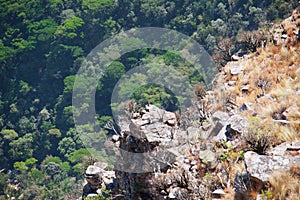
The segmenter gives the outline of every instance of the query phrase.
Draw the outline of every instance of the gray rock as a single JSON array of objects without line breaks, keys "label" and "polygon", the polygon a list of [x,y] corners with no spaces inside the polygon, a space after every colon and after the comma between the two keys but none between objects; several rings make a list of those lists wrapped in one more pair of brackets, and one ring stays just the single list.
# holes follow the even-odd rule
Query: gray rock
[{"label": "gray rock", "polygon": [[218,190],[214,190],[212,193],[212,196],[213,200],[216,199],[222,199],[222,198],[226,193],[221,189],[216,189]]},{"label": "gray rock", "polygon": [[284,172],[289,171],[290,167],[293,165],[300,165],[300,156],[274,156],[258,155],[257,153],[250,151],[249,151],[244,154],[244,159],[246,167],[247,165],[247,170],[250,174],[250,175],[259,179],[263,181],[268,181],[271,175],[276,171],[280,171]]},{"label": "gray rock", "polygon": [[201,131],[197,128],[193,127],[188,127],[187,130],[188,140],[191,141],[195,141],[199,140],[200,132]]},{"label": "gray rock", "polygon": [[144,109],[140,111],[142,112],[141,113],[142,115],[147,113],[148,112]]},{"label": "gray rock", "polygon": [[226,124],[222,127],[219,126],[217,130],[213,130],[213,132],[219,131],[216,135],[215,133],[211,136],[215,136],[211,139],[218,142],[232,140],[234,139],[241,134],[245,133],[247,128],[248,124],[247,120],[239,115],[236,114],[232,116],[226,121]]},{"label": "gray rock", "polygon": [[214,194],[225,195],[226,194],[222,189],[218,189],[212,192],[212,194]]},{"label": "gray rock", "polygon": [[299,151],[300,149],[300,141],[297,141],[293,142],[285,142],[279,145],[268,151],[268,154],[271,155],[284,156],[286,155],[287,151]]},{"label": "gray rock", "polygon": [[176,124],[176,120],[168,120],[166,123],[170,126],[175,126]]},{"label": "gray rock", "polygon": [[243,104],[240,108],[240,110],[239,108],[240,112],[242,112],[246,110],[253,111],[252,104],[253,103],[247,102],[243,103]]},{"label": "gray rock", "polygon": [[248,124],[247,120],[239,115],[235,114],[225,121],[223,121],[224,125],[220,124],[220,122],[217,123],[212,131],[212,133],[211,135],[213,140],[217,142],[219,142],[231,140],[235,139],[238,135],[244,133],[248,125]]},{"label": "gray rock", "polygon": [[209,142],[205,142],[207,143],[205,145],[207,150],[213,150],[214,146],[215,145]]},{"label": "gray rock", "polygon": [[210,163],[214,164],[217,159],[216,160],[216,156],[215,153],[209,150],[203,150],[205,151],[200,151],[199,153],[199,157],[202,161],[206,163]]},{"label": "gray rock", "polygon": [[198,162],[196,160],[192,160],[190,164],[192,165],[196,165]]},{"label": "gray rock", "polygon": [[142,116],[142,120],[150,120],[151,118],[151,114],[149,112],[147,113]]},{"label": "gray rock", "polygon": [[172,120],[176,121],[176,117],[175,113],[171,112],[165,111],[163,115],[163,122],[165,123],[170,120]]},{"label": "gray rock", "polygon": [[88,194],[87,197],[97,197],[99,195],[97,194]]},{"label": "gray rock", "polygon": [[243,72],[243,67],[241,66],[236,67],[231,69],[230,70],[231,75],[235,75],[239,74]]},{"label": "gray rock", "polygon": [[248,125],[248,121],[244,118],[239,115],[236,114],[236,115],[231,116],[228,121],[228,125],[230,125],[230,128],[235,131],[241,133],[243,133],[244,132]]},{"label": "gray rock", "polygon": [[226,126],[224,126],[220,129],[218,129],[219,131],[217,135],[212,138],[213,141],[218,142],[227,141],[227,138],[225,132],[226,134]]},{"label": "gray rock", "polygon": [[213,121],[218,122],[220,122],[222,125],[226,125],[229,118],[229,115],[225,112],[219,111],[215,111],[217,112],[213,113],[212,117]]},{"label": "gray rock", "polygon": [[108,186],[112,184],[113,184],[115,177],[116,179],[115,174],[115,172],[113,171],[105,171],[102,176],[103,182],[106,186]]},{"label": "gray rock", "polygon": [[108,164],[104,162],[102,162],[98,161],[100,162],[96,162],[95,161],[94,166],[96,166],[104,170],[106,170],[106,169],[108,166]]},{"label": "gray rock", "polygon": [[144,126],[148,124],[150,124],[150,119],[132,119],[131,121],[135,124],[139,126]]},{"label": "gray rock", "polygon": [[102,179],[102,177],[104,170],[99,167],[93,165],[89,165],[85,173],[85,177],[92,190],[99,189],[97,188],[101,187]]},{"label": "gray rock", "polygon": [[87,168],[85,173],[88,175],[95,175],[99,173],[102,173],[104,170],[99,167],[94,165],[89,165],[91,166],[87,166],[89,167]]},{"label": "gray rock", "polygon": [[161,109],[156,106],[152,105],[150,109],[149,110],[150,116],[151,114],[151,119],[154,120],[152,119],[162,120],[163,116],[165,112],[165,111]]}]

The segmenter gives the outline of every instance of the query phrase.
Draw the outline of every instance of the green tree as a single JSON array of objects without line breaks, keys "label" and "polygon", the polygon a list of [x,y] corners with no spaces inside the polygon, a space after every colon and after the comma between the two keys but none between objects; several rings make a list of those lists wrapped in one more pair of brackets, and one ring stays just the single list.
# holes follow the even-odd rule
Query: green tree
[{"label": "green tree", "polygon": [[32,157],[34,149],[33,148],[33,135],[30,133],[28,133],[23,136],[19,138],[16,140],[11,141],[9,144],[10,148],[9,153],[13,160],[24,160],[28,158]]},{"label": "green tree", "polygon": [[67,159],[71,154],[71,153],[75,151],[76,145],[76,144],[71,137],[66,137],[64,138],[59,142],[58,147],[58,151],[59,151],[61,155],[64,155]]},{"label": "green tree", "polygon": [[18,137],[18,133],[14,130],[9,129],[5,129],[0,132],[1,137],[2,137],[7,140],[12,140]]},{"label": "green tree", "polygon": [[31,34],[31,37],[34,37],[35,41],[40,41],[42,42],[49,41],[53,39],[54,39],[54,33],[55,33],[58,26],[54,19],[50,18],[51,19],[43,19],[43,20],[31,23],[28,26],[29,34]]},{"label": "green tree", "polygon": [[74,17],[70,19],[66,19],[62,25],[58,26],[55,32],[55,34],[57,37],[61,37],[67,39],[73,39],[77,37],[83,37],[83,32],[80,31],[80,26],[81,28],[84,24],[83,18],[82,20],[81,18],[74,16],[76,17]]}]

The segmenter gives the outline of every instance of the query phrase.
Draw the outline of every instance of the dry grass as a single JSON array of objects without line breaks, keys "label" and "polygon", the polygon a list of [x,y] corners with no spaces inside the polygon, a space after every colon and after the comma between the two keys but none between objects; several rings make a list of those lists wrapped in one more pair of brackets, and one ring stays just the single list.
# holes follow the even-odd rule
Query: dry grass
[{"label": "dry grass", "polygon": [[300,139],[300,135],[299,131],[292,126],[291,125],[287,125],[285,126],[280,126],[279,131],[279,133],[277,137],[281,140],[284,141],[288,141],[290,142],[295,141]]},{"label": "dry grass", "polygon": [[[254,115],[273,124],[273,127],[270,132],[274,136],[280,141],[289,141],[300,138],[300,95],[295,93],[300,91],[300,43],[294,43],[296,44],[282,45],[278,45],[268,44],[266,48],[260,48],[257,52],[250,55],[249,58],[236,62],[232,62],[226,65],[222,70],[225,75],[219,78],[217,85],[221,85],[230,81],[235,81],[234,85],[230,86],[223,92],[223,96],[230,96],[235,102],[238,105],[236,109],[240,108],[245,102],[252,103],[253,111],[246,111],[241,114],[248,119]],[[243,72],[236,75],[230,75],[230,69],[240,66],[243,66]],[[285,22],[284,26],[286,30],[294,29],[294,26]],[[273,120],[286,120],[288,123],[275,122]],[[242,89],[245,85],[249,86],[247,91],[242,91]],[[265,85],[259,84],[265,82],[267,83]]]},{"label": "dry grass", "polygon": [[293,176],[289,173],[279,173],[279,172],[275,174],[270,178],[271,190],[273,198],[271,199],[285,200],[298,200],[300,195],[300,180],[298,177],[294,176]]},{"label": "dry grass", "polygon": [[[249,120],[250,135],[245,135],[245,141],[252,146],[254,151],[264,154],[267,148],[287,141],[291,142],[300,139],[300,42],[295,39],[295,32],[300,26],[299,15],[298,11],[294,17],[297,22],[292,23],[287,20],[282,23],[283,28],[289,37],[284,44],[273,44],[269,43],[265,48],[258,48],[256,52],[239,61],[229,63],[220,70],[221,72],[216,81],[216,88],[220,88],[226,84],[226,89],[221,92],[216,90],[217,97],[224,98],[219,102],[225,102],[221,105],[225,105],[228,97],[237,105],[233,110]],[[300,198],[300,166],[291,167],[290,173],[276,173],[270,180],[271,187],[270,192],[266,195],[272,200],[295,200]],[[244,168],[240,162],[223,162],[223,167],[227,169],[230,179],[234,178],[235,174],[242,173]],[[226,195],[223,199],[248,199],[258,194],[256,190],[250,190],[243,196],[236,197],[232,185],[225,189]],[[244,72],[234,75],[230,73],[230,69],[241,66]],[[239,112],[239,108],[245,103],[251,104],[251,110]],[[245,85],[249,86],[247,90],[241,91]],[[242,150],[247,150],[249,146]]]}]

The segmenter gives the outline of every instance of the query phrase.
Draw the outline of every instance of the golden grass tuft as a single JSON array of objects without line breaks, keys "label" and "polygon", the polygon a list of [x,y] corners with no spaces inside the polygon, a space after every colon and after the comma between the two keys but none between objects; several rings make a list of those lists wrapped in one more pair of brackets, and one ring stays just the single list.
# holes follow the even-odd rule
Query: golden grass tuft
[{"label": "golden grass tuft", "polygon": [[281,126],[279,128],[279,132],[276,134],[278,134],[277,137],[284,142],[290,142],[295,141],[300,139],[300,134],[298,130],[294,127],[292,125],[288,124],[289,125]]},{"label": "golden grass tuft", "polygon": [[289,173],[277,172],[270,178],[271,190],[273,198],[273,199],[284,200],[298,200],[300,195],[300,179],[295,176],[293,176]]}]

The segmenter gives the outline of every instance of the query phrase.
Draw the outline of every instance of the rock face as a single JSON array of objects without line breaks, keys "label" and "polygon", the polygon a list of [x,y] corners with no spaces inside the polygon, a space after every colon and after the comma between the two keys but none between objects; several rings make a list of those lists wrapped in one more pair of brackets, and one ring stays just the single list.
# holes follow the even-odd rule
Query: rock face
[{"label": "rock face", "polygon": [[218,142],[225,141],[230,141],[238,139],[238,137],[246,132],[246,129],[248,125],[248,123],[246,119],[237,114],[234,115],[230,117],[226,114],[224,113],[218,112],[219,114],[213,116],[217,122],[218,122],[215,130],[213,131],[216,135],[212,138],[213,140]]},{"label": "rock face", "polygon": [[98,194],[102,194],[103,196],[101,189],[103,187],[107,189],[111,189],[114,187],[115,173],[114,171],[107,171],[103,169],[107,166],[105,164],[101,163],[95,163],[94,165],[90,165],[86,170],[85,174],[85,178],[87,182],[84,187],[83,192],[83,199],[88,196],[94,196]]},{"label": "rock face", "polygon": [[251,175],[252,176],[257,178],[263,181],[268,181],[270,176],[276,171],[286,172],[289,171],[292,166],[300,166],[300,157],[299,155],[295,156],[272,156],[258,155],[257,153],[250,151],[249,151],[245,153],[245,165],[247,166],[247,170]]},{"label": "rock face", "polygon": [[[214,144],[209,142],[213,133],[219,134],[222,128],[225,127],[225,141],[232,139],[234,134],[240,135],[247,124],[241,116],[237,115],[230,116],[226,113],[220,111],[213,113],[206,124],[199,123],[197,126],[186,123],[186,127],[178,126],[178,120],[175,114],[171,112],[163,110],[153,105],[148,105],[146,109],[139,117],[127,120],[127,123],[119,123],[125,125],[124,128],[120,127],[122,131],[122,135],[119,139],[120,144],[119,147],[128,152],[137,153],[152,152],[156,159],[164,159],[169,164],[164,166],[157,165],[149,170],[141,160],[147,157],[141,157],[140,162],[135,163],[138,160],[131,160],[132,163],[127,163],[128,167],[125,169],[135,168],[139,165],[150,171],[146,173],[135,173],[120,171],[116,171],[118,187],[125,191],[125,199],[182,199],[184,198],[193,199],[209,198],[211,194],[207,191],[202,179],[207,173],[211,173],[215,176],[222,176],[221,179],[227,182],[229,178],[227,175],[221,175],[225,170],[220,163],[219,154],[214,148]],[[164,152],[161,154],[154,154],[162,148],[167,149],[169,156]],[[122,155],[118,160],[119,163],[126,163],[127,158]],[[197,120],[201,120],[203,115],[199,115]],[[196,108],[190,116],[197,112]],[[202,144],[198,141],[207,141]],[[203,191],[198,193],[190,191]],[[136,163],[137,165],[131,164]]]},{"label": "rock face", "polygon": [[[297,23],[296,22],[299,18],[300,16],[297,14],[292,14],[294,15],[286,19],[280,24],[274,26],[272,30],[272,37],[274,44],[281,45],[279,44],[284,44],[288,42],[292,39],[294,38],[298,39],[299,37],[299,32],[300,30]],[[285,33],[289,32],[288,33],[288,34]]]},{"label": "rock face", "polygon": [[[139,118],[129,120],[129,131],[123,131],[120,140],[120,148],[128,152],[136,153],[137,158],[129,163],[126,157],[122,156],[120,158],[120,163],[128,163],[128,172],[132,166],[132,171],[137,170],[139,166],[150,173],[133,173],[121,171],[116,171],[118,186],[126,191],[125,195],[127,199],[158,199],[160,195],[155,192],[155,187],[151,180],[155,169],[145,163],[139,162],[139,153],[152,152],[152,156],[157,156],[157,158],[162,159],[164,155],[157,155],[161,147],[168,147],[179,143],[178,140],[179,136],[176,131],[178,122],[174,113],[163,110],[153,105],[148,105],[146,109]],[[150,157],[140,157],[140,161],[147,159],[153,159]],[[170,157],[165,159],[171,159],[176,156],[170,152]],[[125,130],[121,127],[122,130]]]}]

